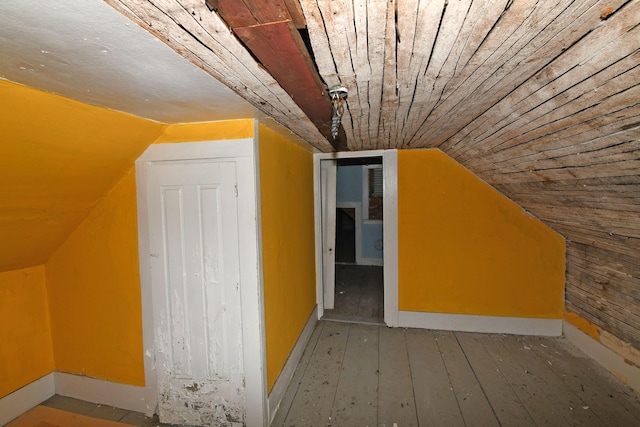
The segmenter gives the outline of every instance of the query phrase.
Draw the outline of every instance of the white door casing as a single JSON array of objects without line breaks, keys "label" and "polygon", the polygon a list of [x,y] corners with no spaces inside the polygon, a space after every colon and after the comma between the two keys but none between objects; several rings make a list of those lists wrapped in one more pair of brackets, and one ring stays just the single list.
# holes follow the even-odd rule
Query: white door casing
[{"label": "white door casing", "polygon": [[325,282],[327,274],[331,274],[335,285],[335,274],[325,272],[324,242],[325,238],[323,234],[325,218],[324,206],[331,207],[335,213],[335,188],[333,192],[333,207],[330,200],[323,201],[323,197],[327,197],[331,192],[323,191],[327,181],[322,178],[322,164],[329,159],[335,162],[339,158],[382,157],[383,167],[383,234],[384,248],[383,263],[384,285],[384,321],[387,326],[394,327],[399,325],[398,318],[399,313],[398,302],[398,179],[397,150],[372,150],[360,152],[319,153],[314,155],[314,175],[316,262],[316,292],[318,307],[318,317],[321,318],[326,307],[322,305],[325,297]]},{"label": "white door casing", "polygon": [[241,140],[158,145],[150,147],[136,163],[139,190],[140,246],[145,356],[145,375],[150,396],[156,394],[160,414],[166,422],[196,425],[266,425],[266,391],[262,297],[258,273],[254,141]]},{"label": "white door casing", "polygon": [[323,305],[324,309],[333,309],[335,301],[335,260],[336,226],[336,202],[337,180],[337,160],[327,159],[320,162],[321,172],[321,181],[322,227],[322,244],[323,294]]}]

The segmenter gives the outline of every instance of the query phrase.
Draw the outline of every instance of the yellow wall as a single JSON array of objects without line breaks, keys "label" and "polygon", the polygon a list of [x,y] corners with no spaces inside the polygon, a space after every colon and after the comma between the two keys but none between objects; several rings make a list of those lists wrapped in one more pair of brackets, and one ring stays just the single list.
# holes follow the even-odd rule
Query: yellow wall
[{"label": "yellow wall", "polygon": [[398,152],[399,242],[399,309],[407,311],[559,319],[563,317],[563,308],[565,261],[565,244],[562,238],[539,221],[523,213],[520,208],[444,154],[438,150],[402,150]]},{"label": "yellow wall", "polygon": [[54,365],[51,343],[49,316],[45,284],[45,272],[44,265],[30,268],[0,273],[0,398],[53,371]]},{"label": "yellow wall", "polygon": [[[247,138],[254,137],[254,119],[168,126],[125,114],[95,107],[0,79],[0,124],[3,130],[3,143],[0,147],[0,167],[3,184],[0,188],[3,210],[0,220],[0,271],[8,271],[0,274],[0,320],[4,320],[0,334],[0,394],[6,394],[55,369],[132,385],[144,385],[140,289],[138,258],[135,178],[133,168],[134,160],[152,143]],[[14,270],[18,268],[41,264],[36,269]]]},{"label": "yellow wall", "polygon": [[313,176],[313,159],[312,154],[264,126],[259,126],[259,137],[261,213],[266,343],[268,389],[271,389],[315,305],[315,268]]},{"label": "yellow wall", "polygon": [[45,263],[54,251],[106,193],[131,166],[132,162],[166,129],[164,125],[129,115],[91,106],[59,96],[22,86],[0,79],[0,128],[3,132],[0,147],[0,199],[4,208],[0,219],[0,234],[2,241],[0,248],[0,271],[6,271]]},{"label": "yellow wall", "polygon": [[243,120],[231,120],[227,121],[179,124],[169,125],[161,136],[154,143],[172,143],[202,141],[235,139],[250,138],[254,137],[254,119],[245,119]]},{"label": "yellow wall", "polygon": [[144,385],[140,282],[139,277],[135,175],[132,167],[126,174],[55,253],[46,266],[48,295],[51,311],[52,336],[56,369],[61,371],[89,376],[132,385]]},{"label": "yellow wall", "polygon": [[[129,170],[53,255],[47,265],[47,282],[51,307],[53,346],[57,370],[94,377],[131,385],[144,385],[140,282],[139,278],[137,213],[135,176],[132,159],[127,165]],[[231,121],[167,126],[165,132],[156,140],[148,140],[146,144],[207,140],[245,138],[253,136],[253,120],[237,120]]]}]

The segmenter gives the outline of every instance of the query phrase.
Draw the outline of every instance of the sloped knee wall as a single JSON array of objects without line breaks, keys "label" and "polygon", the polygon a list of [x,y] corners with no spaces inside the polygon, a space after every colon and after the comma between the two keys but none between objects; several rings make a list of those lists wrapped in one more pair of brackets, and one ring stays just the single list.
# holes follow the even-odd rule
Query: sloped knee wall
[{"label": "sloped knee wall", "polygon": [[399,310],[404,311],[556,319],[562,319],[565,275],[565,244],[563,238],[539,221],[526,214],[522,209],[439,150],[402,150],[398,152],[399,278]]}]

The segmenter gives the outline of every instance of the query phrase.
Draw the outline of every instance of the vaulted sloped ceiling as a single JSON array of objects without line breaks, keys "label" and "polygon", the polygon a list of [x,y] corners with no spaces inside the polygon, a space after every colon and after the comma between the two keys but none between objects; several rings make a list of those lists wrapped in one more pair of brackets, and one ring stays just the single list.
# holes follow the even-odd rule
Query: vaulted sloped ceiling
[{"label": "vaulted sloped ceiling", "polygon": [[[567,308],[640,349],[640,1],[636,0],[389,0],[299,0],[317,69],[326,87],[341,84],[348,88],[347,109],[342,121],[350,150],[439,148],[567,238]],[[216,14],[207,8],[204,0],[105,0],[144,27],[317,148],[328,152],[332,147],[296,104]],[[241,0],[249,10],[261,1]]]}]

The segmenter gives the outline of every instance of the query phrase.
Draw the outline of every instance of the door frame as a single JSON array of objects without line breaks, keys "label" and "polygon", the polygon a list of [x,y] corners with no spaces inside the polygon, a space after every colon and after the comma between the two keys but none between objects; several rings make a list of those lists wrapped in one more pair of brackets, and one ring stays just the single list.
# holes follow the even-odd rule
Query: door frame
[{"label": "door frame", "polygon": [[337,169],[337,162],[333,159],[323,160],[319,162],[320,187],[326,190],[321,195],[321,230],[329,230],[331,233],[323,232],[321,236],[322,259],[321,263],[323,280],[322,308],[333,309],[335,301],[335,271],[336,207]]},{"label": "door frame", "polygon": [[398,326],[398,238],[397,234],[398,226],[397,150],[379,150],[346,152],[320,153],[314,154],[315,245],[316,261],[316,296],[318,308],[318,319],[324,315],[324,304],[323,300],[324,288],[322,246],[323,237],[322,230],[322,183],[320,171],[320,160],[331,159],[373,157],[382,157],[384,182],[383,205],[383,230],[384,248],[383,263],[384,285],[384,321],[387,326],[394,327]]},{"label": "door frame", "polygon": [[136,161],[136,184],[137,190],[139,254],[143,332],[144,365],[147,413],[152,414],[159,399],[155,369],[155,329],[153,317],[151,270],[148,218],[149,209],[147,189],[148,181],[148,168],[155,162],[171,161],[232,159],[236,164],[236,177],[238,188],[238,224],[240,283],[242,307],[243,361],[245,380],[245,424],[250,425],[266,425],[267,413],[266,365],[263,296],[261,284],[261,269],[258,249],[259,245],[258,222],[259,204],[257,188],[257,149],[254,139],[243,139],[161,144],[152,144]]}]

